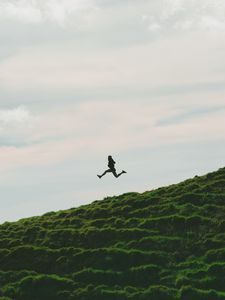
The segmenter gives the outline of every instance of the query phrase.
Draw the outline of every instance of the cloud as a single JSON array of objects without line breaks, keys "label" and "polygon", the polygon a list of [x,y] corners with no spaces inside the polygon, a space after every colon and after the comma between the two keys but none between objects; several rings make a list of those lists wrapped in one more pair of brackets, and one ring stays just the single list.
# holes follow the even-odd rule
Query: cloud
[{"label": "cloud", "polygon": [[158,23],[154,22],[153,22],[149,25],[148,29],[152,32],[156,32],[159,31],[161,27]]},{"label": "cloud", "polygon": [[219,30],[224,31],[225,29],[225,20],[223,19],[217,19],[216,17],[208,15],[203,15],[199,20],[199,27],[208,30],[206,29],[213,30]]},{"label": "cloud", "polygon": [[8,0],[0,3],[1,17],[6,17],[19,20],[19,21],[31,23],[38,23],[46,21],[52,21],[57,23],[63,25],[66,20],[73,14],[87,9],[93,7],[93,0],[47,0],[43,1],[35,0],[19,0],[15,1],[11,0]]},{"label": "cloud", "polygon": [[4,125],[19,123],[23,123],[29,121],[30,117],[31,119],[30,113],[26,107],[21,106],[11,109],[4,109],[0,110],[0,125],[1,123]]},{"label": "cloud", "polygon": [[9,109],[0,109],[0,147],[12,146],[17,147],[21,147],[25,145],[30,144],[28,138],[32,133],[33,128],[37,120],[36,116],[35,116],[24,106],[19,106]]},{"label": "cloud", "polygon": [[[49,21],[61,25],[65,25],[68,21],[79,27],[79,22],[86,23],[91,22],[90,31],[93,31],[94,26],[98,31],[101,27],[101,32],[105,28],[112,31],[113,25],[116,29],[118,24],[124,29],[127,23],[134,28],[134,25],[138,26],[137,16],[139,13],[142,22],[146,23],[146,28],[152,33],[161,31],[166,32],[169,30],[191,30],[195,29],[206,30],[224,30],[225,26],[224,14],[225,12],[225,2],[222,0],[212,1],[214,0],[193,0],[189,1],[183,0],[161,0],[163,1],[154,0],[150,1],[146,0],[134,2],[136,1],[116,1],[82,0],[47,0],[43,1],[37,0],[8,0],[0,2],[0,17],[4,19],[6,18],[18,20],[27,23],[42,23]],[[91,11],[94,15],[97,11],[97,17],[92,18],[89,13]]]},{"label": "cloud", "polygon": [[[217,1],[207,0],[194,0],[190,1],[182,0],[165,0],[163,1],[152,1],[152,3],[145,7],[148,7],[145,12],[145,16],[144,21],[148,28],[155,27],[155,24],[158,24],[158,30],[160,27],[163,31],[168,30],[210,30],[221,31],[225,29],[225,22],[224,18],[225,8],[225,2],[221,0]],[[149,10],[149,14],[147,13]],[[143,16],[142,19],[143,22]]]}]

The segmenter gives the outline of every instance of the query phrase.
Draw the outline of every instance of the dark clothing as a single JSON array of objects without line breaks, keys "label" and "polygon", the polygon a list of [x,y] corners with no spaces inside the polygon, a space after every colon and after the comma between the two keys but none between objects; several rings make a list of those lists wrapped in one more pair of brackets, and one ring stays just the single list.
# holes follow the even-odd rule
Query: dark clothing
[{"label": "dark clothing", "polygon": [[115,170],[115,161],[113,159],[109,159],[108,162],[108,166],[111,170]]}]

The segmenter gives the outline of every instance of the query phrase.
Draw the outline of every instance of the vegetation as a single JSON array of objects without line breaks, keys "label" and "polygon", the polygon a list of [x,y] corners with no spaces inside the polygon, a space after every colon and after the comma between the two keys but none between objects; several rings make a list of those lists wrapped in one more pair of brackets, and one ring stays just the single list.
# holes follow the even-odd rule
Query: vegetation
[{"label": "vegetation", "polygon": [[187,181],[141,194],[137,193],[128,193],[117,197],[107,198],[101,201],[96,201],[89,205],[58,212],[51,212],[39,217],[25,219],[12,223],[6,222],[0,226],[0,300],[111,300],[220,300],[225,299],[225,168],[202,177],[196,177]]}]

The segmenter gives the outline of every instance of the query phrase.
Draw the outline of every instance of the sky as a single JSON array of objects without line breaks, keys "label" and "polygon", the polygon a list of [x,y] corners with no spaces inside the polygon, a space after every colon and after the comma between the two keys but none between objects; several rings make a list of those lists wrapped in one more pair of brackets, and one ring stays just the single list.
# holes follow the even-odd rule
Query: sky
[{"label": "sky", "polygon": [[[224,167],[225,162],[225,0],[35,0],[2,0],[0,4],[0,210],[0,223],[53,211],[66,209],[130,191],[141,192],[174,183]],[[106,170],[108,154],[113,156],[118,171],[125,169],[128,173],[117,179],[110,174],[99,180],[96,175]]]}]

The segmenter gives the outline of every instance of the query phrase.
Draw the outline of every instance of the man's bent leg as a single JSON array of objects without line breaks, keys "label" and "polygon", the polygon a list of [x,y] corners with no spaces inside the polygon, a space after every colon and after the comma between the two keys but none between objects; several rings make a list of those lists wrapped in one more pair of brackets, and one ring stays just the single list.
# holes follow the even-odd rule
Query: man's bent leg
[{"label": "man's bent leg", "polygon": [[103,177],[105,175],[110,172],[112,171],[109,169],[105,171],[102,175],[98,175],[99,178]]}]

